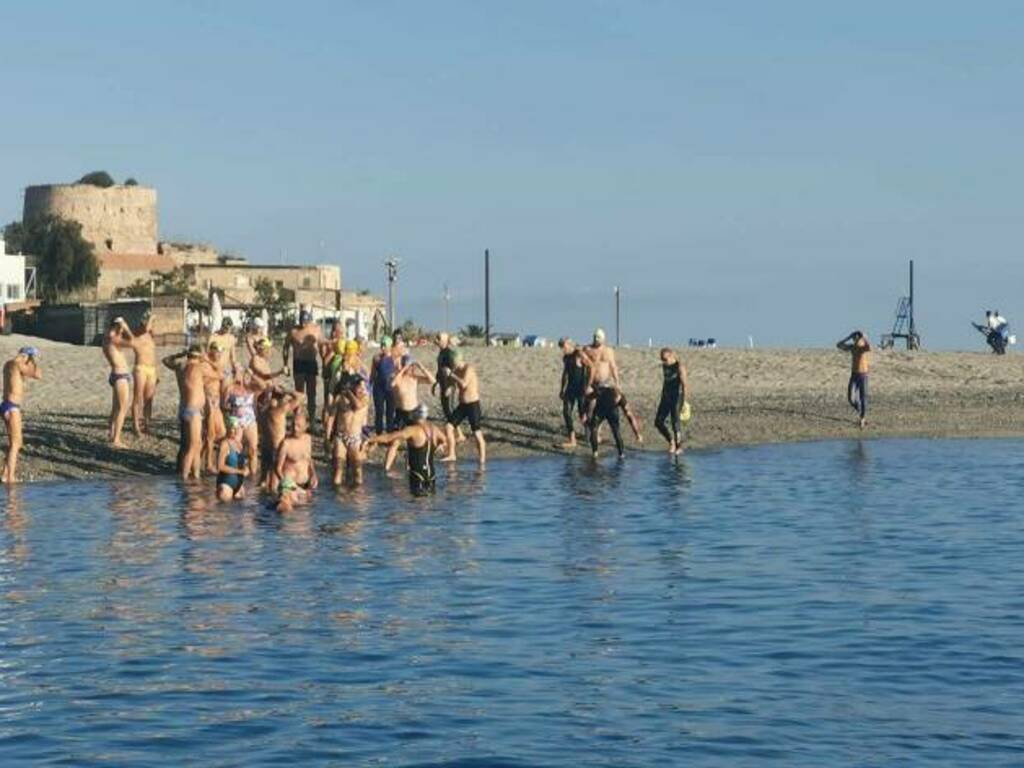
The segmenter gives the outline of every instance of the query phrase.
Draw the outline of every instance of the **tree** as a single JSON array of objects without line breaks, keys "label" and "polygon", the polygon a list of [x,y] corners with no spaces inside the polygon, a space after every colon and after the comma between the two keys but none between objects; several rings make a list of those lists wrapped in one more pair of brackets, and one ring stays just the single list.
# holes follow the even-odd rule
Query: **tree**
[{"label": "tree", "polygon": [[115,185],[115,180],[105,171],[94,171],[84,175],[78,180],[77,184],[85,184],[103,188],[108,188]]},{"label": "tree", "polygon": [[459,335],[468,338],[484,338],[486,334],[486,330],[483,326],[475,324],[468,324],[459,331]]},{"label": "tree", "polygon": [[8,253],[24,253],[25,229],[21,221],[14,221],[5,226],[3,233],[3,238],[6,243],[6,249]]},{"label": "tree", "polygon": [[33,219],[28,225],[13,223],[5,227],[5,239],[9,238],[12,242],[12,250],[36,256],[40,294],[44,300],[52,302],[62,295],[84,287],[95,287],[100,273],[99,266],[92,245],[82,237],[80,223],[56,216],[49,215]]},{"label": "tree", "polygon": [[138,186],[138,181],[133,177],[129,177],[124,181],[124,186]]},{"label": "tree", "polygon": [[183,296],[193,305],[205,305],[206,301],[204,294],[193,287],[190,281],[189,274],[181,267],[176,267],[167,272],[153,271],[149,280],[139,279],[128,286],[118,289],[117,293],[119,297],[142,298],[148,298],[155,295],[164,296]]},{"label": "tree", "polygon": [[270,320],[271,327],[267,329],[268,333],[280,324],[284,315],[291,307],[294,302],[294,293],[278,287],[268,278],[259,277],[253,286],[255,297],[255,303],[247,309],[245,315],[247,320],[251,320],[260,316],[265,308]]}]

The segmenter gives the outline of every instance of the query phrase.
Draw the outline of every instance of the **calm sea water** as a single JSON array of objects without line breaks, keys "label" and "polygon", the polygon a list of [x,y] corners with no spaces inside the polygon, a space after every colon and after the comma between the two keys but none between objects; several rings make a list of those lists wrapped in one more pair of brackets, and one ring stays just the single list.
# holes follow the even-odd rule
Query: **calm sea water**
[{"label": "calm sea water", "polygon": [[495,462],[484,474],[461,466],[433,500],[411,501],[403,483],[371,473],[364,492],[322,493],[315,507],[284,520],[254,501],[227,507],[169,480],[26,486],[0,497],[6,509],[0,534],[0,764],[133,765],[651,766],[656,765],[1021,765],[1024,761],[1024,504],[1021,500],[1024,441],[882,441],[764,447],[691,455],[678,462],[656,455],[594,465],[581,458]]}]

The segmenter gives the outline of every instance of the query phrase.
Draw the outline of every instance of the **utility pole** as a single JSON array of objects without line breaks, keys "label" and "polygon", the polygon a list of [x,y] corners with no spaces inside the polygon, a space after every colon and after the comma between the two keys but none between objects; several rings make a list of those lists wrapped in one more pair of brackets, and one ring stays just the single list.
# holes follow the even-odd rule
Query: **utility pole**
[{"label": "utility pole", "polygon": [[447,283],[445,283],[443,287],[443,293],[442,295],[444,311],[444,332],[450,332],[449,323],[449,306],[451,298],[451,294]]},{"label": "utility pole", "polygon": [[491,327],[490,304],[490,260],[489,249],[485,249],[485,340],[485,344],[489,347],[491,343]]},{"label": "utility pole", "polygon": [[615,343],[616,347],[620,346],[621,341],[620,332],[620,321],[621,317],[620,310],[620,288],[616,285],[614,289],[615,305],[615,334],[616,341]]},{"label": "utility pole", "polygon": [[384,264],[386,268],[388,285],[388,312],[389,332],[393,333],[395,328],[395,284],[398,278],[399,259],[396,257],[391,257],[385,260]]}]

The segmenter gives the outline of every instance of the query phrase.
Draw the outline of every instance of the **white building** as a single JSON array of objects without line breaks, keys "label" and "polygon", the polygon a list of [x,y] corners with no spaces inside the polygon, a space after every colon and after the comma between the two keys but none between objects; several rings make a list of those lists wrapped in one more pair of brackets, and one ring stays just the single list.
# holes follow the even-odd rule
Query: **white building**
[{"label": "white building", "polygon": [[4,240],[0,237],[0,304],[4,305],[25,300],[25,286],[26,264],[25,256],[20,254],[7,254]]}]

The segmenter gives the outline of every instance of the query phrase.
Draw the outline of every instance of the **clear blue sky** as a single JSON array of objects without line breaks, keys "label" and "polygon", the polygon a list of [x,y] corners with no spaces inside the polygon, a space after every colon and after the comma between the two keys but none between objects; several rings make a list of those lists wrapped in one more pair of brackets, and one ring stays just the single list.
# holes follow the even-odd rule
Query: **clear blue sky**
[{"label": "clear blue sky", "polygon": [[673,342],[710,334],[728,343],[822,345],[859,325],[875,335],[887,327],[911,257],[918,263],[920,325],[930,347],[977,346],[967,320],[989,306],[1024,324],[1024,259],[1020,259],[1024,118],[1024,14],[1017,2],[568,2],[179,2],[43,2],[6,5],[0,71],[6,108],[0,124],[0,219],[20,217],[22,187],[103,169],[159,188],[162,237],[205,240],[258,261],[338,262],[347,286],[383,292],[383,257],[401,256],[400,317],[440,326],[442,284],[452,286],[454,325],[482,320],[482,249],[493,252],[495,328],[572,335],[612,322],[612,286],[623,286],[625,342]]}]

